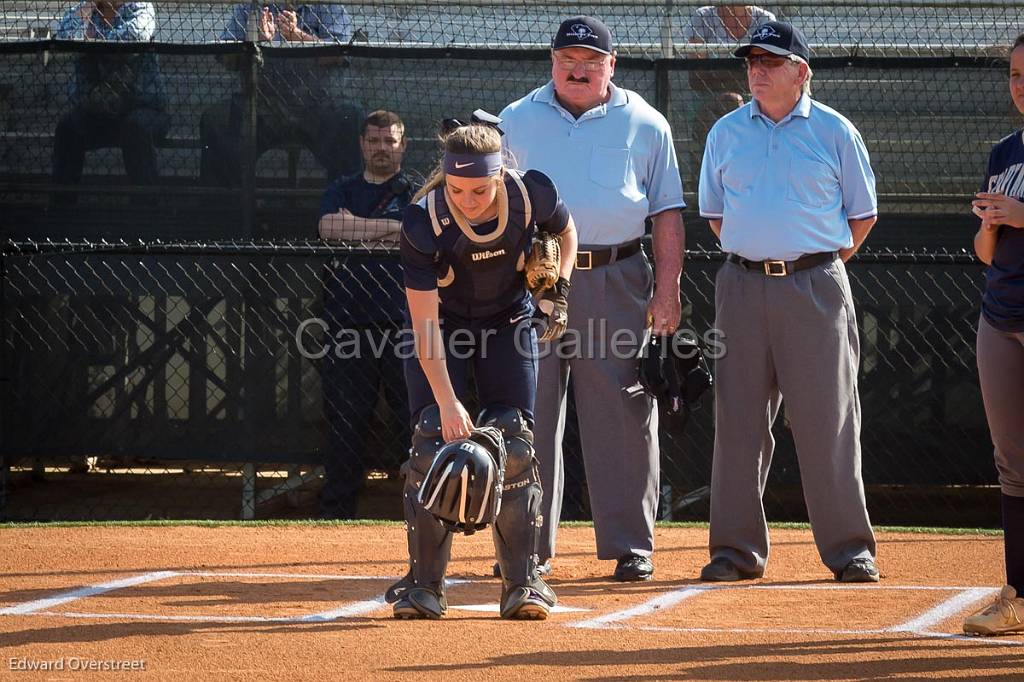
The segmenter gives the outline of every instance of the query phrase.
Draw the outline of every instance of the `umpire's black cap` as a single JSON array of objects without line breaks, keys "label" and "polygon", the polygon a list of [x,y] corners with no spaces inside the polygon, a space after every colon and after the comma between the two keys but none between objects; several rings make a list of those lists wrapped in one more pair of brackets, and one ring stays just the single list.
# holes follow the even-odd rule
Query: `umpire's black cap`
[{"label": "umpire's black cap", "polygon": [[780,56],[796,55],[805,62],[809,62],[810,50],[806,38],[800,29],[787,22],[775,21],[770,21],[763,24],[751,34],[749,43],[738,48],[733,54],[737,57],[744,58],[755,47]]},{"label": "umpire's black cap", "polygon": [[613,50],[611,31],[604,23],[595,18],[587,16],[578,16],[564,20],[552,40],[552,50],[558,50],[573,47],[583,47],[604,54],[611,54]]}]

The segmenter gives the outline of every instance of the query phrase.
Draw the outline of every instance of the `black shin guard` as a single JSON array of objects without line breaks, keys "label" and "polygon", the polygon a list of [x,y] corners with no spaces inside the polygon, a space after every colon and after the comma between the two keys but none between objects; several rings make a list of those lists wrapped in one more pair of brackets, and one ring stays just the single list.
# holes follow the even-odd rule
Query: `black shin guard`
[{"label": "black shin guard", "polygon": [[539,561],[536,553],[538,544],[540,525],[541,488],[535,470],[532,466],[531,471],[515,480],[506,482],[502,497],[502,507],[493,528],[493,535],[497,558],[503,579],[511,585],[526,585],[536,579]]},{"label": "black shin guard", "polygon": [[405,483],[403,491],[403,508],[406,525],[409,557],[409,573],[389,589],[385,596],[388,602],[398,602],[412,588],[424,588],[436,593],[440,602],[444,603],[444,578],[451,551],[452,535],[435,517],[425,510],[419,499],[419,491],[436,452],[442,445],[439,410],[435,405],[424,409],[419,418],[413,437],[411,456],[405,467]]},{"label": "black shin guard", "polygon": [[439,594],[443,593],[444,578],[451,551],[452,533],[445,529],[437,519],[424,509],[418,498],[418,488],[407,483],[404,493],[404,502],[412,582],[415,586],[428,588]]},{"label": "black shin guard", "polygon": [[1004,493],[1002,497],[1002,521],[1004,532],[1004,546],[1007,583],[1015,589],[1018,595],[1024,595],[1024,497],[1009,496]]},{"label": "black shin guard", "polygon": [[[550,607],[556,602],[554,592],[539,578],[537,550],[542,522],[541,510],[542,492],[533,446],[533,434],[519,410],[508,408],[490,408],[480,415],[485,424],[500,429],[505,439],[506,460],[501,509],[493,528],[495,549],[503,581],[502,604],[502,617],[511,617],[522,603],[538,598]],[[515,592],[525,592],[522,598],[514,597]]]}]

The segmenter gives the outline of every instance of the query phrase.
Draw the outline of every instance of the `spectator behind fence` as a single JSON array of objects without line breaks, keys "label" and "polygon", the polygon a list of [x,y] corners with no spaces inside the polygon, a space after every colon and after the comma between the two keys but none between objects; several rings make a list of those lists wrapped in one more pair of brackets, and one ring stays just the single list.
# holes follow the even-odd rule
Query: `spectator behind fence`
[{"label": "spectator behind fence", "polygon": [[[256,158],[267,150],[290,143],[299,144],[310,151],[331,178],[358,172],[360,164],[358,140],[362,109],[329,89],[331,77],[342,65],[341,57],[298,58],[264,53],[264,63],[257,81],[258,96],[256,120]],[[259,15],[255,18],[258,40],[275,46],[349,42],[352,33],[350,16],[342,5],[333,3],[264,3]],[[240,170],[243,153],[243,113],[245,101],[240,93],[230,99],[206,109],[201,118],[202,157],[200,174],[205,185],[236,186],[241,184]],[[251,7],[240,4],[235,6],[220,39],[227,41],[244,41]],[[238,59],[225,59],[228,68],[237,68]]]},{"label": "spectator behind fence", "polygon": [[[402,268],[397,255],[350,256],[344,265],[335,257],[325,272],[325,319],[330,339],[358,339],[358,346],[336,354],[333,345],[324,360],[322,375],[325,419],[328,425],[328,451],[324,458],[326,476],[320,499],[321,518],[354,518],[357,510],[357,498],[366,476],[368,429],[376,409],[379,390],[396,416],[397,432],[391,432],[381,445],[395,444],[403,454],[408,442],[408,411],[402,365],[395,348],[403,322],[405,303]],[[403,209],[409,204],[415,187],[401,170],[406,144],[404,124],[396,113],[376,110],[364,119],[359,140],[364,167],[362,172],[335,180],[327,189],[320,205],[319,237],[328,240],[367,241],[398,241]]]},{"label": "spectator behind fence", "polygon": [[[545,498],[539,558],[543,563],[554,556],[564,480],[563,459],[567,383],[572,379],[599,559],[618,561],[612,577],[619,581],[647,580],[653,576],[654,522],[658,500],[659,454],[656,402],[639,386],[637,353],[651,326],[656,335],[674,334],[681,317],[679,281],[683,257],[683,191],[669,123],[638,94],[612,84],[616,60],[610,28],[595,18],[582,16],[564,20],[553,39],[551,81],[504,108],[502,115],[507,147],[521,165],[545,172],[556,182],[568,207],[578,219],[580,246],[569,307],[569,329],[560,346],[544,346],[538,372],[536,446]],[[640,245],[648,217],[653,223],[653,252],[658,265],[656,279]]]},{"label": "spectator behind fence", "polygon": [[[153,184],[158,176],[156,145],[166,134],[169,126],[165,95],[155,54],[108,54],[89,52],[77,56],[69,92],[71,110],[60,118],[54,136],[52,175],[55,184],[74,185],[81,181],[86,151],[116,146],[122,150],[126,175],[131,183]],[[144,2],[102,2],[90,0],[76,4],[61,19],[55,31],[55,38],[66,40],[132,42],[147,42],[153,39],[156,21],[153,3]],[[60,194],[59,203],[74,202],[75,194]]]},{"label": "spectator behind fence", "polygon": [[[690,71],[689,79],[691,88],[698,96],[693,127],[693,136],[699,145],[698,162],[711,126],[723,115],[743,105],[744,101],[743,94],[747,92],[746,74],[738,69],[721,70],[695,69]],[[684,30],[684,39],[691,44],[717,43],[730,43],[737,44],[745,39],[762,24],[776,19],[772,13],[757,6],[738,4],[722,4],[715,6],[706,6],[696,9],[690,18],[689,24]],[[697,54],[696,58],[705,58],[705,54]]]},{"label": "spectator behind fence", "polygon": [[711,487],[710,562],[701,572],[702,581],[730,581],[762,577],[768,559],[769,539],[762,499],[775,444],[771,432],[782,398],[795,443],[806,504],[819,556],[839,582],[877,582],[876,543],[867,512],[861,472],[860,407],[858,388],[859,340],[856,313],[844,262],[856,252],[877,220],[875,180],[862,136],[848,119],[810,98],[809,47],[801,31],[786,22],[767,22],[734,54],[745,59],[753,101],[720,119],[709,132],[699,184],[699,206],[728,256],[715,278],[716,326],[728,349],[716,362],[715,437]]}]

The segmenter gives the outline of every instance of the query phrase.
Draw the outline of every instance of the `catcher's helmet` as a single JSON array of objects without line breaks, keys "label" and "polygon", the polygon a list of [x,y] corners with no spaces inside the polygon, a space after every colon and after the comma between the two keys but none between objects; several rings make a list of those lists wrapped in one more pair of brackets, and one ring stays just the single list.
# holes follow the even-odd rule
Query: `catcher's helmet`
[{"label": "catcher's helmet", "polygon": [[643,347],[640,360],[640,382],[649,393],[659,400],[659,405],[668,416],[680,416],[683,426],[687,420],[691,410],[698,405],[701,395],[714,383],[700,343],[678,332],[672,336],[655,336]]},{"label": "catcher's helmet", "polygon": [[450,530],[469,535],[495,521],[500,510],[505,458],[504,442],[500,431],[492,427],[481,427],[473,431],[469,438],[453,441],[443,446],[437,453],[420,489],[419,500],[425,509]]}]

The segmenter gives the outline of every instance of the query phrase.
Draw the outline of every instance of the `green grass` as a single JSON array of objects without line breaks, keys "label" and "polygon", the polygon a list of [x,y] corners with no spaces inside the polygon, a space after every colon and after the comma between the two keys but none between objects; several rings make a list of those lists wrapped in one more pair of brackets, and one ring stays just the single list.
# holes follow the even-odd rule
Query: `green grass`
[{"label": "green grass", "polygon": [[272,527],[365,526],[402,526],[404,522],[388,520],[307,520],[298,520],[148,520],[126,521],[66,521],[44,522],[18,522],[0,523],[0,530],[11,528],[65,528],[88,527],[202,527],[206,528],[233,527],[266,528]]},{"label": "green grass", "polygon": [[[199,520],[141,520],[137,521],[68,521],[46,522],[20,522],[0,523],[0,529],[102,527],[199,527],[208,528],[231,527],[258,528],[379,526],[392,527],[401,527],[403,522],[390,520],[360,520],[344,521],[322,520],[254,520],[250,521],[232,520],[209,521]],[[977,535],[998,537],[1002,535],[1002,529],[929,527],[923,526],[876,526],[875,530],[881,532],[945,535]],[[708,529],[707,522],[688,521],[684,522],[658,522],[658,528],[687,528]],[[768,524],[773,529],[809,530],[811,526],[807,523],[781,522]],[[562,522],[564,527],[591,527],[593,523],[582,521]]]}]

